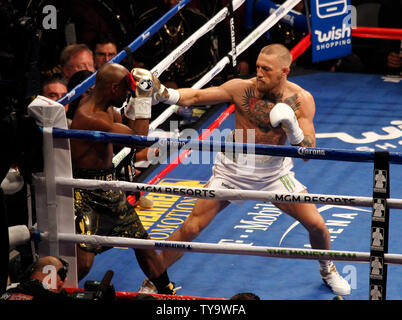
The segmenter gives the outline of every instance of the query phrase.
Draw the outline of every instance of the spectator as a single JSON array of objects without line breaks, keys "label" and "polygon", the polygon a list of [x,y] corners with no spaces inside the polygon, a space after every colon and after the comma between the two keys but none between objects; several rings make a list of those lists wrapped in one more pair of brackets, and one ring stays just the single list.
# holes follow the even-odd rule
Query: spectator
[{"label": "spectator", "polygon": [[95,71],[93,53],[86,44],[72,44],[64,48],[61,54],[60,61],[63,76],[67,83],[70,79],[73,74],[81,70],[87,70],[93,72]]},{"label": "spectator", "polygon": [[253,293],[247,292],[244,292],[236,294],[229,299],[231,300],[260,300],[260,297]]},{"label": "spectator", "polygon": [[[66,84],[63,79],[62,79],[58,77],[52,77],[46,80],[45,80],[42,86],[41,91],[41,95],[46,97],[54,101],[56,101],[63,97],[63,96],[68,93]],[[66,110],[67,112],[68,106],[69,105],[65,105]]]},{"label": "spectator", "polygon": [[[48,301],[63,301],[70,300],[66,292],[63,288],[67,277],[68,269],[68,263],[63,260],[63,259],[51,256],[39,258],[27,272],[28,274],[26,279],[19,283],[17,287],[9,289],[0,299],[1,300],[25,300]],[[51,273],[55,271],[55,275]]]},{"label": "spectator", "polygon": [[96,41],[94,52],[94,61],[95,69],[99,69],[101,66],[112,58],[117,54],[117,45],[114,41],[109,38],[105,37],[103,37]]}]

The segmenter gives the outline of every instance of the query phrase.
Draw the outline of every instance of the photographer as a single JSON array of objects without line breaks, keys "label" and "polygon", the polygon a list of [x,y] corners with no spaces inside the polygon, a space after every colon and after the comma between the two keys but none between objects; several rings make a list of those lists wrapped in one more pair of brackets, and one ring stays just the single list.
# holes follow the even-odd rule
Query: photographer
[{"label": "photographer", "polygon": [[68,267],[68,263],[58,257],[48,256],[39,259],[28,271],[27,278],[16,287],[8,290],[0,298],[0,300],[23,300],[46,301],[66,301],[71,300],[63,288],[67,277]]}]

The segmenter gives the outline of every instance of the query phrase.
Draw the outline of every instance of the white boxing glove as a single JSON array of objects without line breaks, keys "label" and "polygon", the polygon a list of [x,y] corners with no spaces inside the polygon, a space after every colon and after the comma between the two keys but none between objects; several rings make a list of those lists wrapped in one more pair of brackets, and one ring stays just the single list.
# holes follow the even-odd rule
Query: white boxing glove
[{"label": "white boxing glove", "polygon": [[297,145],[301,143],[304,138],[304,134],[299,125],[295,114],[292,108],[288,105],[284,103],[278,103],[271,110],[269,115],[271,124],[274,128],[280,125],[285,132],[289,141],[291,145]]},{"label": "white boxing glove", "polygon": [[125,116],[129,119],[133,120],[140,119],[150,119],[152,114],[151,105],[152,107],[152,97],[130,97],[130,98],[124,111]]},{"label": "white boxing glove", "polygon": [[180,94],[178,90],[170,88],[166,88],[162,83],[160,83],[159,79],[154,76],[153,77],[154,89],[152,105],[154,105],[160,102],[171,105],[173,105],[177,104],[180,99]]},{"label": "white boxing glove", "polygon": [[154,85],[153,82],[153,76],[151,72],[145,69],[137,68],[133,68],[131,73],[127,75],[126,80],[131,96],[129,100],[125,109],[125,116],[131,120],[140,119],[150,119],[152,114],[151,110],[152,104],[152,97]]}]

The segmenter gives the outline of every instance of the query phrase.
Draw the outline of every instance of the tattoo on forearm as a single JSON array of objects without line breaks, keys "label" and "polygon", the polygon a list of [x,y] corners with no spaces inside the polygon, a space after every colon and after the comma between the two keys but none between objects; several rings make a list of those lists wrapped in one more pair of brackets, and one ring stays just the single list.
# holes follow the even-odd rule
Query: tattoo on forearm
[{"label": "tattoo on forearm", "polygon": [[302,142],[302,145],[306,147],[312,147],[314,146],[314,142],[312,137],[310,136],[305,136]]}]

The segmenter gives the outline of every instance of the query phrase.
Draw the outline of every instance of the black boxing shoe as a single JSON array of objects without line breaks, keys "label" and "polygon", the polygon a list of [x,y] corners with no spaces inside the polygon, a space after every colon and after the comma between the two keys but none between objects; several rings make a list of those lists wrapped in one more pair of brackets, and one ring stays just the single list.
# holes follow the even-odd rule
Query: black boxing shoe
[{"label": "black boxing shoe", "polygon": [[158,292],[160,294],[176,295],[176,293],[175,286],[173,282],[170,282],[167,286]]}]

